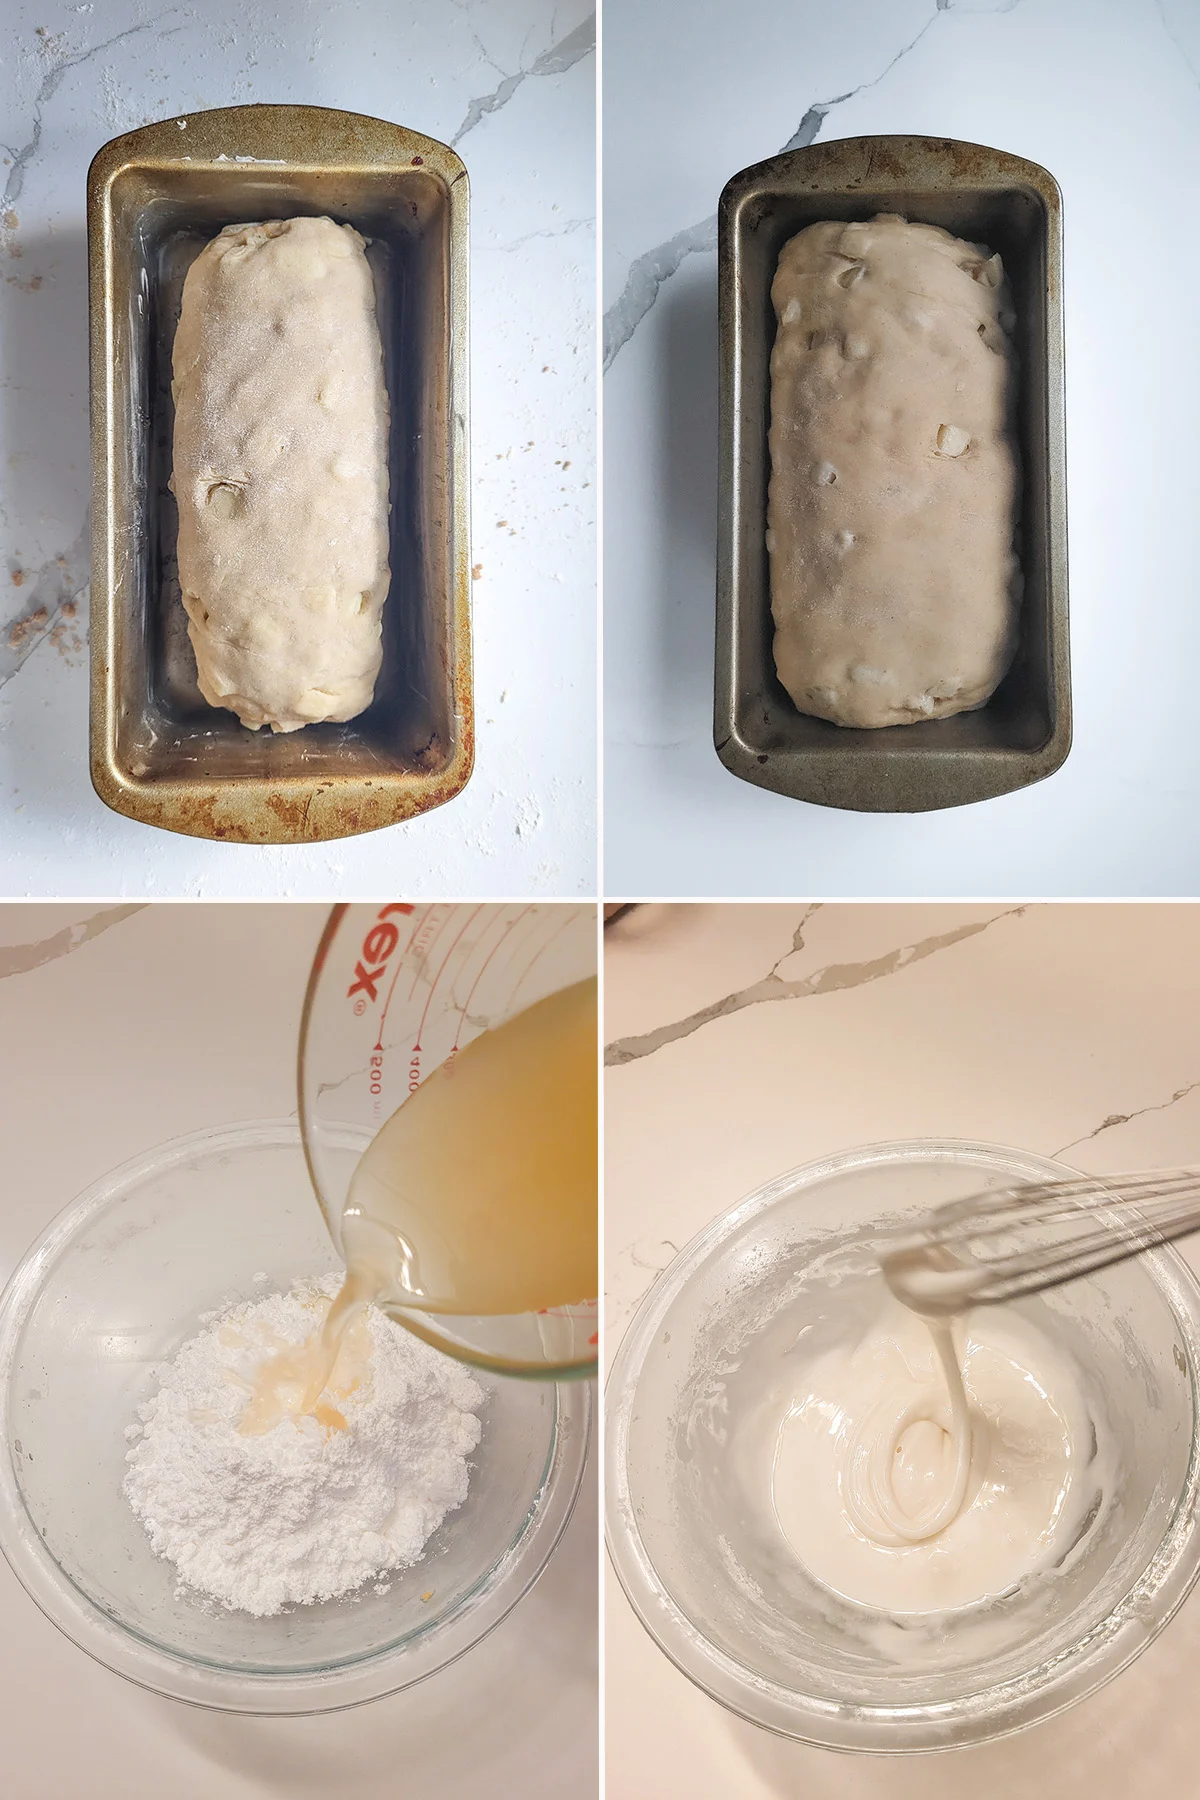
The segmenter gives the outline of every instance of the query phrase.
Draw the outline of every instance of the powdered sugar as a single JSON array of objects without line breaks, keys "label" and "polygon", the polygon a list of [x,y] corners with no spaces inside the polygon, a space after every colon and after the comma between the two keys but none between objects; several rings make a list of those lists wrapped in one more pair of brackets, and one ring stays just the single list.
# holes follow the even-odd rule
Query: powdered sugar
[{"label": "powdered sugar", "polygon": [[365,1316],[370,1348],[362,1384],[336,1402],[347,1428],[329,1431],[312,1417],[286,1418],[258,1436],[237,1430],[255,1374],[273,1350],[304,1342],[318,1328],[340,1278],[334,1275],[207,1315],[204,1328],[159,1369],[159,1388],[126,1434],[131,1440],[124,1491],[155,1552],[175,1565],[183,1583],[231,1607],[264,1617],[288,1605],[331,1599],[420,1559],[431,1535],[468,1494],[468,1457],[479,1441],[483,1389],[461,1366],[420,1342],[372,1307]]}]

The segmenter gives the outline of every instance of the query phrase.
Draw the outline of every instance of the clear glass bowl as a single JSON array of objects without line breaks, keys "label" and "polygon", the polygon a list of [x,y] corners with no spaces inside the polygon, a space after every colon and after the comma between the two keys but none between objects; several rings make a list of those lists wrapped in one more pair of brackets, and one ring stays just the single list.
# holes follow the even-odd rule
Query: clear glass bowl
[{"label": "clear glass bowl", "polygon": [[1063,1565],[1040,1601],[1008,1596],[948,1626],[935,1643],[913,1632],[898,1657],[896,1626],[819,1590],[771,1533],[758,1528],[731,1449],[754,1404],[756,1361],[794,1343],[807,1308],[816,1313],[838,1280],[871,1269],[876,1236],[933,1204],[989,1188],[1072,1173],[1063,1166],[1023,1152],[950,1140],[878,1145],[838,1155],[782,1176],[746,1199],[695,1237],[651,1288],[614,1360],[607,1390],[607,1530],[610,1555],[629,1599],[653,1638],[682,1671],[717,1700],[756,1724],[817,1745],[878,1753],[928,1751],[997,1737],[1063,1710],[1126,1667],[1172,1616],[1200,1572],[1198,1426],[1200,1351],[1200,1284],[1173,1250],[1159,1250],[1021,1305],[1045,1309],[1099,1391],[1119,1451],[1116,1500]]},{"label": "clear glass bowl", "polygon": [[310,1186],[296,1121],[272,1121],[208,1130],[154,1149],[103,1178],[60,1215],[22,1261],[0,1301],[3,1437],[0,1455],[0,1547],[23,1585],[50,1619],[102,1664],[154,1691],[218,1709],[271,1714],[318,1712],[360,1703],[408,1686],[460,1656],[502,1620],[538,1577],[569,1519],[582,1478],[591,1426],[587,1385],[530,1384],[480,1375],[487,1396],[467,1501],[443,1522],[418,1565],[390,1576],[386,1595],[369,1585],[355,1595],[259,1620],[177,1592],[175,1570],[154,1554],[122,1494],[127,1426],[153,1389],[155,1367],[197,1329],[200,1315],[228,1301],[249,1298],[337,1267],[337,1258]]}]

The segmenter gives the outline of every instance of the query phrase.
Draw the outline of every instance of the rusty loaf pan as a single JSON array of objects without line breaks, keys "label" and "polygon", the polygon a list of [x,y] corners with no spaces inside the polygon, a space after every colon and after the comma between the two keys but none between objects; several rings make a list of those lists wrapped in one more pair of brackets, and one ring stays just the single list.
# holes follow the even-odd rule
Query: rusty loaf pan
[{"label": "rusty loaf pan", "polygon": [[[251,844],[328,840],[391,825],[445,803],[464,787],[473,766],[468,455],[467,176],[458,155],[436,141],[384,121],[315,106],[255,105],[182,115],[118,137],[98,151],[88,175],[93,520],[91,763],[93,784],[105,803],[131,818],[186,834]],[[228,224],[322,213],[353,226],[368,240],[390,401],[391,587],[383,612],[383,663],[372,704],[358,719],[277,735],[245,729],[231,712],[208,707],[199,692],[175,565],[176,508],[167,487],[172,458],[171,352],[185,274],[202,245]]]},{"label": "rusty loaf pan", "polygon": [[[724,189],[719,207],[720,477],[714,742],[723,765],[740,778],[789,796],[828,806],[871,812],[916,812],[980,801],[1037,782],[1060,768],[1071,742],[1068,616],[1063,365],[1061,196],[1052,175],[1034,163],[997,150],[962,142],[894,135],[833,141],[780,155],[737,174]],[[1010,280],[1017,314],[1018,433],[1024,473],[1018,544],[1024,579],[1019,649],[1013,667],[984,709],[952,718],[873,730],[840,727],[798,712],[775,674],[765,529],[768,484],[769,360],[776,329],[769,289],[783,243],[808,224],[825,219],[865,220],[880,212],[896,212],[999,250]]]}]

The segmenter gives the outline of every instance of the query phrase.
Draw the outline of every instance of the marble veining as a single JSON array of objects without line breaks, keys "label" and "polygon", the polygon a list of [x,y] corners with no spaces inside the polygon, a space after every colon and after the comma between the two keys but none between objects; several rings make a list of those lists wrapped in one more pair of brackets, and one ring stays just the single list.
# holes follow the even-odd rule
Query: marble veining
[{"label": "marble veining", "polygon": [[12,161],[2,197],[4,206],[12,206],[22,194],[28,167],[39,150],[42,136],[44,109],[69,71],[92,61],[121,41],[143,33],[158,30],[159,37],[166,38],[185,28],[181,25],[159,30],[164,20],[178,14],[180,9],[172,8],[153,18],[133,25],[78,53],[55,56],[33,100],[33,122],[31,137],[20,150],[2,144]]},{"label": "marble veining", "polygon": [[814,997],[856,987],[885,978],[954,945],[978,935],[1002,920],[1022,917],[1025,906],[1009,907],[985,920],[972,922],[898,947],[881,956],[858,962],[827,965],[802,978],[786,979],[777,972],[783,963],[803,947],[803,929],[819,907],[809,907],[795,930],[792,945],[763,978],[704,1007],[685,1018],[632,1037],[621,1038],[605,1046],[605,1064],[614,1068],[650,1055],[667,1045],[686,1037],[715,1020],[762,1003]]},{"label": "marble veining", "polygon": [[596,40],[596,17],[593,13],[577,27],[540,54],[527,69],[523,67],[513,74],[507,74],[494,63],[477,35],[475,39],[483,60],[491,65],[502,78],[498,86],[488,94],[471,100],[462,123],[449,140],[454,148],[486,117],[506,105],[524,81],[530,78],[563,73],[577,62],[594,51]]},{"label": "marble veining", "polygon": [[[0,488],[0,830],[6,850],[0,886],[8,894],[328,897],[401,885],[415,893],[593,893],[595,881],[595,442],[594,107],[596,12],[586,0],[466,0],[432,11],[418,0],[350,0],[338,15],[310,0],[282,10],[261,0],[212,0],[212,5],[13,0],[0,72],[0,262],[0,382],[5,401]],[[88,160],[106,139],[151,120],[258,100],[328,105],[389,118],[461,145],[472,179],[472,471],[477,759],[472,781],[451,806],[389,831],[322,845],[246,849],[152,831],[110,813],[93,795],[87,774],[87,593],[90,570],[85,183]]]},{"label": "marble veining", "polygon": [[[899,983],[886,979],[844,988],[819,1007],[754,1006],[733,1032],[695,1029],[665,1057],[647,1055],[619,1075],[608,1071],[605,1144],[605,1342],[610,1359],[645,1296],[682,1247],[765,1182],[842,1149],[895,1139],[936,1136],[1027,1147],[1096,1173],[1200,1162],[1200,1080],[1193,1078],[1200,993],[1200,910],[1193,904],[1067,905],[1027,905],[1005,920],[994,903],[970,909],[985,926],[946,955],[930,954]],[[645,1792],[646,1771],[668,1770],[672,1793],[696,1800],[778,1800],[798,1793],[819,1800],[1002,1800],[1043,1792],[1052,1769],[1056,1800],[1113,1800],[1131,1793],[1191,1794],[1197,1764],[1189,1675],[1200,1638],[1200,1609],[1194,1595],[1139,1664],[1060,1718],[955,1756],[841,1757],[752,1729],[694,1690],[653,1644],[614,1584],[606,1615],[608,1781],[621,1795]],[[673,1020],[721,988],[754,990],[757,968],[789,975],[789,942],[804,940],[803,966],[867,967],[899,940],[927,946],[966,922],[967,908],[939,903],[904,907],[902,927],[885,905],[661,906],[610,928],[605,937],[607,1037]],[[1200,1270],[1200,1236],[1175,1246],[1193,1270]]]},{"label": "marble veining", "polygon": [[[1195,82],[1200,86],[1200,16],[1191,0],[1155,0],[1155,8],[1167,35]],[[1168,3],[1172,10],[1168,14]]]},{"label": "marble veining", "polygon": [[[1200,177],[1200,9],[1190,0],[859,0],[828,8],[816,0],[747,0],[735,14],[711,10],[699,31],[684,0],[614,1],[605,18],[606,484],[605,868],[609,891],[694,897],[819,897],[1184,896],[1200,892],[1200,844],[1192,827],[1200,790],[1200,754],[1188,725],[1187,675],[1200,647],[1200,622],[1191,604],[1189,519],[1199,462],[1175,395],[1199,389],[1200,349],[1170,321],[1186,314],[1200,274],[1200,247],[1173,231]],[[785,146],[897,132],[986,143],[1041,164],[1058,182],[1063,202],[1066,427],[1075,740],[1068,762],[1050,780],[978,806],[898,817],[820,809],[731,778],[712,744],[713,618],[720,480],[715,207],[726,179]],[[1131,213],[1174,246],[1154,285],[1112,250],[1110,220]],[[1136,380],[1116,368],[1108,348],[1134,316],[1145,366]],[[1128,732],[1130,695],[1152,692],[1159,702]],[[1149,596],[1132,639],[1123,626],[1133,591]],[[1150,464],[1135,446],[1165,446]],[[675,76],[654,86],[660,62]]]},{"label": "marble veining", "polygon": [[[0,947],[0,979],[26,974],[50,962],[70,954],[95,938],[143,910],[145,902],[101,908],[84,920],[74,922],[37,941]],[[47,920],[53,917],[47,908]]]},{"label": "marble veining", "polygon": [[55,633],[74,650],[82,651],[84,626],[79,619],[79,608],[86,595],[90,580],[91,539],[89,510],[77,535],[67,550],[50,558],[35,571],[23,612],[8,621],[6,633],[0,640],[0,690],[17,674],[30,655],[46,641],[53,641]]},{"label": "marble veining", "polygon": [[1092,1142],[1106,1132],[1129,1123],[1150,1113],[1166,1111],[1200,1088],[1200,1078],[1176,1089],[1168,1099],[1123,1113],[1114,1113],[1107,1116],[1092,1130],[1053,1151],[1052,1156],[1060,1156],[1082,1144]]},{"label": "marble veining", "polygon": [[[621,295],[605,313],[603,366],[606,371],[655,303],[663,284],[675,274],[688,256],[717,250],[717,217],[715,213],[698,224],[688,227],[636,258],[630,266]],[[942,13],[958,11],[1009,12],[1022,0],[1002,0],[964,5],[961,0],[936,0],[935,11],[914,36],[897,50],[878,74],[832,97],[808,105],[795,132],[774,153],[781,154],[811,145],[816,139],[827,116],[839,106],[878,85],[920,43]]]},{"label": "marble veining", "polygon": [[[113,1677],[50,1627],[1,1562],[0,1649],[4,1657],[6,1714],[1,1791],[11,1800],[66,1796],[103,1800],[190,1800],[269,1792],[272,1800],[393,1800],[399,1793],[449,1800],[554,1800],[597,1793],[597,1483],[589,1476],[572,1520],[536,1588],[475,1650],[419,1686],[357,1710],[282,1721],[282,1732],[232,1714],[194,1713]],[[155,1145],[234,1120],[294,1117],[296,1036],[300,1005],[326,911],[321,905],[156,905],[132,911],[77,905],[21,907],[7,934],[61,954],[0,988],[0,1064],[4,1071],[4,1204],[0,1211],[0,1285],[62,1207],[105,1174]],[[69,954],[61,933],[64,913],[94,931],[80,955]],[[133,1316],[125,1306],[110,1319],[114,1347],[123,1342]],[[296,1205],[316,1206],[297,1167]],[[119,1477],[121,1445],[110,1460]]]}]

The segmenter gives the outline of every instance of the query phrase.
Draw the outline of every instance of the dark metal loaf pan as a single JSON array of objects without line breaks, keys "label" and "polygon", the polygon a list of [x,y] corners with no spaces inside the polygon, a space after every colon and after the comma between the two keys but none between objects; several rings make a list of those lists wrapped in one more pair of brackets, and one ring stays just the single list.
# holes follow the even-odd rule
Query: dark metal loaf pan
[{"label": "dark metal loaf pan", "polygon": [[[719,211],[720,480],[714,740],[720,760],[736,776],[791,797],[858,811],[916,812],[981,801],[1052,775],[1066,758],[1071,743],[1063,369],[1061,196],[1052,175],[1034,163],[994,149],[956,141],[897,136],[835,140],[778,156],[735,175],[722,194]],[[1019,376],[1018,428],[1024,479],[1018,542],[1024,582],[1019,649],[1013,667],[984,709],[943,720],[872,730],[839,727],[798,712],[775,674],[765,529],[768,479],[769,361],[776,327],[769,291],[781,248],[796,232],[821,219],[866,220],[881,211],[936,225],[1001,253],[1014,295]]]},{"label": "dark metal loaf pan", "polygon": [[[313,106],[256,105],[182,115],[117,137],[96,155],[88,176],[93,505],[91,770],[96,791],[109,806],[136,820],[197,836],[254,844],[328,840],[393,824],[444,803],[465,786],[473,761],[467,407],[467,177],[458,155],[435,141],[381,120]],[[300,215],[325,215],[352,225],[368,240],[390,401],[391,589],[383,610],[383,663],[372,705],[355,720],[278,735],[247,730],[231,712],[207,706],[199,692],[175,566],[176,511],[167,486],[172,460],[171,354],[184,277],[199,249],[226,225]]]}]

